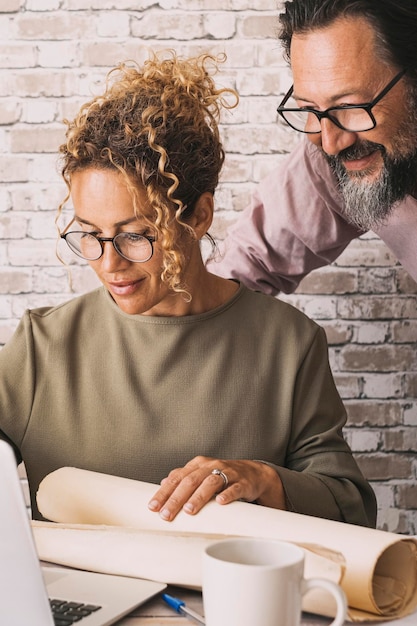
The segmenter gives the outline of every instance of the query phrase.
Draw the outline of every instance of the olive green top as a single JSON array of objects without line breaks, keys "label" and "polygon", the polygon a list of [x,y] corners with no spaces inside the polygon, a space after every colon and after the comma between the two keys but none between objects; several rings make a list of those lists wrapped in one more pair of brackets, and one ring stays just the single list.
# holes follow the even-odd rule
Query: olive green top
[{"label": "olive green top", "polygon": [[173,468],[182,466],[197,454],[226,459],[258,459],[274,465],[282,480],[290,509],[297,512],[374,527],[376,511],[374,494],[359,470],[341,431],[347,417],[329,369],[325,331],[294,307],[241,286],[228,303],[203,314],[180,317],[157,317],[127,314],[121,311],[103,287],[58,306],[26,311],[13,337],[0,352],[0,430],[13,442],[25,463],[31,491],[33,515],[39,517],[34,497],[42,477],[61,466],[72,466],[158,484]]}]

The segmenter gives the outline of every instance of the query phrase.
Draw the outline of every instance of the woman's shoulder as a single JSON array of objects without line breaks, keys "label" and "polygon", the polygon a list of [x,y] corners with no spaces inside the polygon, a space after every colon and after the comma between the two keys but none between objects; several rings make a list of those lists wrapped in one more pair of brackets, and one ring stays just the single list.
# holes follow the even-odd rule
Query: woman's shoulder
[{"label": "woman's shoulder", "polygon": [[245,287],[242,302],[247,309],[258,322],[272,323],[274,319],[280,327],[284,326],[287,328],[294,327],[302,329],[308,329],[315,334],[320,327],[315,321],[293,304],[278,297],[251,290]]},{"label": "woman's shoulder", "polygon": [[34,322],[43,320],[51,322],[64,319],[69,320],[76,317],[81,313],[86,314],[91,311],[92,315],[99,305],[102,298],[102,286],[92,291],[75,297],[69,300],[53,306],[40,307],[27,310],[25,314]]}]

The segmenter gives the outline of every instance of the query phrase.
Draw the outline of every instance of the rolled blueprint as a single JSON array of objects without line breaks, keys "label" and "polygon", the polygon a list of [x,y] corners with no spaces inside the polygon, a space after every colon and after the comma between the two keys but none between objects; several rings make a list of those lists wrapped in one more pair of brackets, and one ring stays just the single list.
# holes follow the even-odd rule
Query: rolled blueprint
[{"label": "rolled blueprint", "polygon": [[[172,522],[163,521],[158,514],[150,511],[147,505],[157,489],[156,485],[74,468],[62,468],[46,476],[40,485],[37,496],[38,507],[44,517],[56,523],[34,522],[33,529],[40,558],[75,567],[142,577],[197,588],[201,588],[201,556],[205,546],[220,537],[245,536],[277,539],[297,543],[306,549],[306,577],[324,577],[340,584],[347,596],[350,621],[382,621],[402,617],[417,608],[417,542],[415,538],[241,502],[221,506],[214,501],[210,502],[194,517],[181,511]],[[332,615],[332,609],[323,593],[307,595],[303,609],[325,615]]]}]

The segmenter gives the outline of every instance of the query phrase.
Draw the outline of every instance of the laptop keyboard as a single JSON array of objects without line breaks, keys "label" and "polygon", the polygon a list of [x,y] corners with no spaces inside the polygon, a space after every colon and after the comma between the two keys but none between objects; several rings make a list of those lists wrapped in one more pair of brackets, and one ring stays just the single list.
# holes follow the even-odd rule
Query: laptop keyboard
[{"label": "laptop keyboard", "polygon": [[50,604],[54,620],[55,626],[70,626],[79,622],[85,617],[90,615],[101,608],[100,606],[89,604],[85,604],[55,599],[50,599]]}]

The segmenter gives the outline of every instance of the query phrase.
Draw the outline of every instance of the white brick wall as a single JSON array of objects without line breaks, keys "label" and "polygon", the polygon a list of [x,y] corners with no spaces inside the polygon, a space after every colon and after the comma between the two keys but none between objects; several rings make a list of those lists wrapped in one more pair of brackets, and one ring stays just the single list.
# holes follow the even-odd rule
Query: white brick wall
[{"label": "white brick wall", "polygon": [[[173,48],[185,56],[207,51],[228,54],[217,82],[238,88],[241,98],[239,108],[224,117],[222,128],[227,158],[216,199],[218,215],[213,233],[220,239],[246,203],[252,186],[284,158],[299,139],[297,134],[277,123],[275,110],[279,100],[291,83],[291,74],[283,60],[275,36],[277,8],[282,3],[273,0],[31,0],[1,0],[0,13],[0,345],[8,340],[25,308],[57,303],[71,297],[66,272],[55,257],[55,209],[66,191],[57,172],[57,148],[64,136],[63,117],[72,117],[82,102],[100,87],[108,69],[126,59],[144,60],[149,49]],[[305,279],[295,295],[284,297],[318,320],[325,328],[330,342],[330,357],[336,381],[348,408],[349,422],[346,432],[365,474],[372,480],[380,497],[379,526],[398,532],[417,532],[417,502],[412,487],[416,477],[416,463],[406,441],[416,441],[417,409],[417,338],[416,287],[379,239],[369,235],[351,244],[333,266],[316,272]],[[72,263],[75,294],[83,292],[97,284],[93,273],[80,262]],[[395,441],[387,451],[387,442]]]}]

